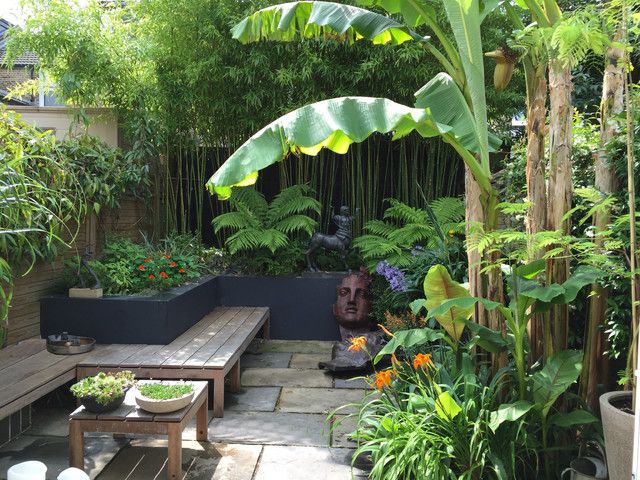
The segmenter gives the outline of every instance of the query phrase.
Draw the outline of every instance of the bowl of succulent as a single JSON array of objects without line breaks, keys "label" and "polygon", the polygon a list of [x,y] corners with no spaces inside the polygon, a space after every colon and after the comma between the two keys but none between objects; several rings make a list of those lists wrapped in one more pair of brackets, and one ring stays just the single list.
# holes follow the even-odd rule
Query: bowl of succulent
[{"label": "bowl of succulent", "polygon": [[194,396],[194,389],[192,384],[182,381],[146,381],[136,386],[135,399],[139,407],[146,411],[153,413],[167,413],[176,411],[188,406]]},{"label": "bowl of succulent", "polygon": [[94,413],[104,413],[112,411],[121,406],[124,401],[127,390],[135,383],[133,373],[129,371],[123,371],[115,374],[100,372],[95,376],[86,378],[76,383],[71,387],[71,391],[74,396],[78,398],[87,411]]}]

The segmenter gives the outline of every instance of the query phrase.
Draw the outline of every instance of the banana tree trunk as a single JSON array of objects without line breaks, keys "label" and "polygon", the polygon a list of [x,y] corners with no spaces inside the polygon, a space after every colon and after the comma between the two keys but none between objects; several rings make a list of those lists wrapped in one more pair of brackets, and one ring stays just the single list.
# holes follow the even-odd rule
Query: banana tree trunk
[{"label": "banana tree trunk", "polygon": [[[622,49],[613,46],[608,49],[606,56],[606,65],[604,74],[600,116],[601,132],[599,149],[594,158],[595,176],[595,187],[607,197],[618,189],[618,183],[614,168],[607,155],[606,148],[609,142],[616,136],[618,129],[614,117],[621,113],[624,107],[624,73]],[[606,340],[601,328],[605,315],[609,290],[595,283],[591,288],[596,294],[590,297],[589,304],[587,326],[585,333],[585,349],[580,387],[581,396],[592,411],[598,408],[598,383],[608,380],[608,360],[604,354],[606,347]],[[604,230],[611,220],[609,211],[599,211],[594,215],[593,224],[597,231]],[[603,239],[596,235],[595,242],[598,247],[602,247]],[[621,36],[620,30],[613,39],[619,43]]]},{"label": "banana tree trunk", "polygon": [[[546,67],[544,62],[538,62],[537,66],[525,65],[527,76],[527,150],[526,175],[528,200],[531,204],[527,215],[526,228],[528,235],[533,235],[547,228],[547,198],[545,172],[545,138],[547,131],[546,122],[547,110],[546,106],[547,94]],[[528,328],[531,361],[534,362],[543,355],[544,347],[544,315],[537,315],[531,318]],[[540,259],[539,253],[530,249],[529,257],[531,261]]]},{"label": "banana tree trunk", "polygon": [[[570,219],[562,219],[571,207],[572,197],[572,169],[571,160],[572,138],[572,124],[573,114],[571,97],[573,85],[570,67],[564,65],[557,59],[552,59],[549,68],[550,112],[550,152],[548,198],[548,228],[568,234],[570,230]],[[546,338],[547,351],[545,351],[545,359],[554,352],[566,349],[568,341],[568,305],[556,305],[550,312],[549,319],[552,338]],[[567,280],[569,267],[568,256],[560,256],[549,263],[548,280],[560,284]]]},{"label": "banana tree trunk", "polygon": [[[467,238],[471,239],[477,234],[474,230],[474,225],[484,224],[484,210],[481,199],[481,190],[468,167],[465,164],[465,209],[466,231]],[[467,248],[469,279],[469,286],[471,295],[477,297],[483,297],[485,292],[484,283],[481,272],[481,257],[478,251],[472,248]],[[476,304],[474,317],[476,322],[486,327],[490,326],[488,320],[486,311],[478,304]],[[469,243],[476,243],[472,241]]]}]

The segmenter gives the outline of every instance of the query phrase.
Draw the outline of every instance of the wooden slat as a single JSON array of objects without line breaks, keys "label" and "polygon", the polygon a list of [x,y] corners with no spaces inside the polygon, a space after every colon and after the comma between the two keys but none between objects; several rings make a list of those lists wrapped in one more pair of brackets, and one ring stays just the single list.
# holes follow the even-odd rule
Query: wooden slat
[{"label": "wooden slat", "polygon": [[141,363],[146,359],[155,354],[165,346],[162,345],[148,345],[143,348],[139,350],[131,356],[119,363],[119,367],[131,368],[135,368],[140,367]]},{"label": "wooden slat", "polygon": [[46,349],[45,339],[33,338],[21,342],[18,344],[9,346],[2,350],[0,350],[0,376],[1,374],[1,370],[10,367],[16,363],[44,350]]},{"label": "wooden slat", "polygon": [[163,362],[163,366],[181,366],[209,341],[217,335],[224,327],[232,322],[236,316],[241,315],[241,309],[225,309],[223,314],[208,324],[184,346],[177,351]]},{"label": "wooden slat", "polygon": [[209,358],[231,338],[244,322],[253,312],[256,308],[244,307],[241,312],[237,315],[218,332],[193,355],[182,364],[186,367],[203,367]]},{"label": "wooden slat", "polygon": [[227,342],[216,351],[205,363],[205,368],[209,367],[222,368],[228,364],[230,360],[239,350],[243,350],[252,339],[268,318],[268,309],[264,308],[257,308],[243,323],[240,327]]},{"label": "wooden slat", "polygon": [[118,366],[120,362],[136,353],[144,347],[144,345],[136,344],[112,344],[106,345],[103,350],[81,362],[78,362],[82,365],[91,364],[107,368],[111,366]]}]

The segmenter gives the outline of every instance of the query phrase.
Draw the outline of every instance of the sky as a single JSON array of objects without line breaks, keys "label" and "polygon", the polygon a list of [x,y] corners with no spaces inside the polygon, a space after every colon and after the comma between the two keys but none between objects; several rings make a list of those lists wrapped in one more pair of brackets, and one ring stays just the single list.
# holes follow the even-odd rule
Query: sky
[{"label": "sky", "polygon": [[5,19],[13,23],[21,23],[20,6],[20,0],[0,0],[0,17]]}]

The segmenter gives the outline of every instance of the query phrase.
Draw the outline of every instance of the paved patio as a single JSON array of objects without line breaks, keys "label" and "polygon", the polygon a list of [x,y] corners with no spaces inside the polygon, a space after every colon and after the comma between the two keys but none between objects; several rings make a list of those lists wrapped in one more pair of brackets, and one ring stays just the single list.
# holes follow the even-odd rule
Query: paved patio
[{"label": "paved patio", "polygon": [[[332,342],[268,341],[254,342],[242,359],[242,391],[238,394],[227,394],[224,419],[209,418],[209,445],[195,442],[195,424],[185,431],[183,446],[183,468],[187,480],[273,480],[277,479],[334,480],[363,479],[367,476],[350,466],[355,444],[346,437],[352,429],[352,421],[341,425],[331,434],[326,418],[327,413],[339,406],[362,400],[365,384],[361,380],[335,379],[317,368],[318,361],[330,358]],[[135,480],[164,479],[166,474],[166,440],[150,437],[117,437],[96,434],[87,437],[85,449],[87,473],[100,480]],[[31,459],[39,459],[49,466],[49,479],[55,479],[68,463],[67,416],[74,405],[54,400],[51,406],[36,408],[33,414],[33,427],[16,440],[0,449],[0,478],[4,479],[9,465]]]}]

